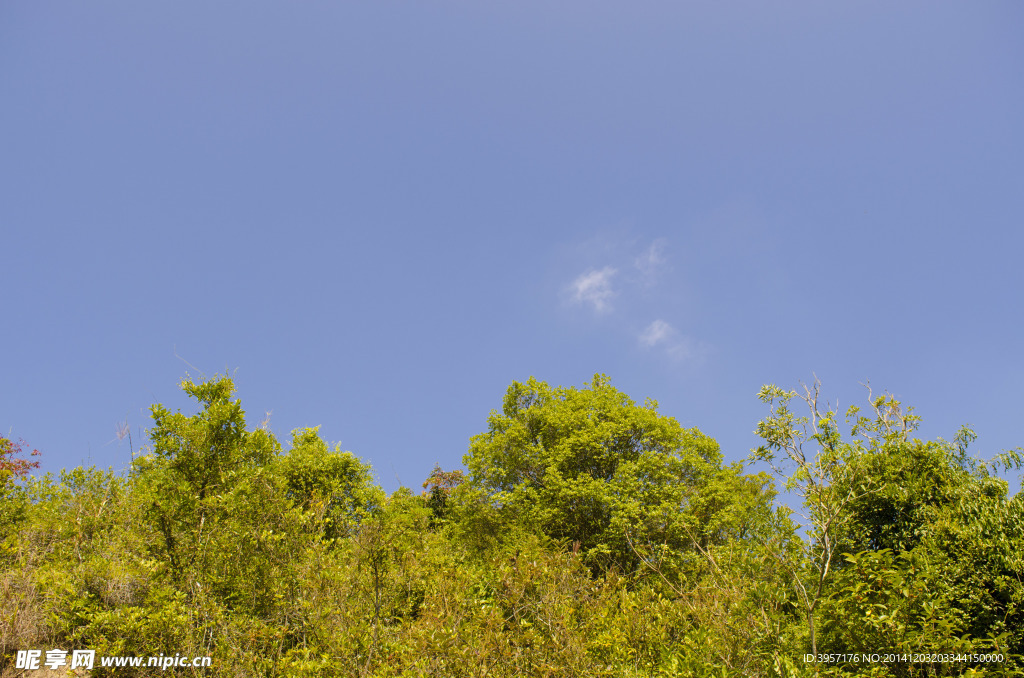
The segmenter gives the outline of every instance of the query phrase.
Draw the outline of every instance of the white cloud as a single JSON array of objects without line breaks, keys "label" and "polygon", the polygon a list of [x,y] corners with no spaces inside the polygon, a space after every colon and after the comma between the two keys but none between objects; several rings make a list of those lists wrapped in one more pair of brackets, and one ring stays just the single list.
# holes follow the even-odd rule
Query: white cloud
[{"label": "white cloud", "polygon": [[663,320],[659,319],[652,322],[641,334],[639,338],[641,344],[647,347],[652,347],[658,344],[669,340],[675,335],[675,331],[670,324]]},{"label": "white cloud", "polygon": [[600,313],[610,310],[610,300],[614,295],[611,285],[611,278],[618,271],[611,267],[606,267],[600,270],[592,270],[581,275],[572,282],[571,287],[573,294],[573,301],[577,303],[587,303],[592,304],[595,310]]},{"label": "white cloud", "polygon": [[666,351],[673,360],[680,362],[685,360],[700,359],[703,349],[697,346],[689,339],[684,337],[668,346]]},{"label": "white cloud", "polygon": [[640,344],[646,348],[662,347],[666,354],[675,362],[691,361],[689,362],[701,362],[708,352],[709,347],[702,342],[696,342],[690,338],[681,335],[671,324],[658,318],[645,328],[638,338]]},{"label": "white cloud", "polygon": [[639,256],[634,259],[634,265],[640,272],[648,285],[653,284],[654,279],[664,266],[667,260],[664,252],[665,248],[665,240],[660,238],[653,241],[647,250]]}]

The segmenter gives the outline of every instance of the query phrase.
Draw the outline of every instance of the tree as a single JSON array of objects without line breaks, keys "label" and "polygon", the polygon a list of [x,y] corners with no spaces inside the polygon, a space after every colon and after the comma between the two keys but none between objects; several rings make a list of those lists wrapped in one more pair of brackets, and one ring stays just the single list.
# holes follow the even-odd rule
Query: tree
[{"label": "tree", "polygon": [[[17,442],[0,435],[0,490],[5,489],[11,482],[28,474],[31,469],[39,468],[39,462],[23,458],[25,445],[24,439]],[[33,457],[42,454],[34,448],[28,455]]]},{"label": "tree", "polygon": [[[763,386],[758,397],[771,408],[771,414],[757,425],[756,432],[766,443],[752,451],[750,460],[767,462],[776,475],[785,481],[785,488],[798,496],[804,504],[800,514],[806,521],[807,540],[802,558],[797,563],[779,553],[778,562],[788,571],[806,620],[811,652],[817,654],[817,611],[826,593],[826,587],[839,554],[848,516],[844,509],[858,497],[862,485],[850,476],[857,470],[856,459],[864,453],[863,441],[844,443],[839,433],[836,410],[820,403],[820,382],[815,380],[813,390],[805,385],[803,395],[771,385]],[[884,397],[872,402],[879,417],[872,430],[885,430],[889,439],[904,438],[917,422],[917,417],[901,411],[893,398],[888,403]],[[788,404],[795,398],[803,400],[808,409],[808,416],[795,416]],[[861,431],[869,429],[869,422],[861,421]],[[809,451],[803,447],[809,443],[813,449]]]},{"label": "tree", "polygon": [[[6,544],[8,537],[13,535],[14,528],[24,517],[26,499],[23,493],[17,491],[16,481],[27,476],[30,471],[40,467],[39,462],[24,458],[25,441],[21,440],[16,442],[0,435],[0,553],[7,550]],[[28,456],[32,458],[41,454],[38,450],[33,449]]]},{"label": "tree", "polygon": [[641,406],[610,385],[609,377],[599,374],[584,388],[552,387],[531,377],[526,383],[514,382],[506,392],[501,413],[493,410],[488,419],[488,431],[472,438],[468,454],[463,458],[468,470],[467,479],[456,490],[463,523],[472,522],[474,531],[489,528],[496,534],[521,529],[572,543],[595,572],[614,566],[625,572],[635,572],[640,565],[636,547],[692,552],[692,542],[716,538],[714,533],[724,528],[714,522],[723,515],[723,507],[702,493],[723,473],[718,443],[696,429],[684,429],[675,419],[658,414],[656,401],[648,400]]},{"label": "tree", "polygon": [[903,651],[956,652],[974,655],[997,650],[1008,658],[1000,668],[1011,673],[1020,670],[1024,644],[1024,537],[1024,497],[1008,498],[1008,483],[994,476],[1001,469],[1020,465],[1020,452],[1010,451],[987,463],[968,453],[968,445],[977,438],[971,429],[963,426],[952,441],[903,440],[873,445],[859,460],[861,484],[865,491],[847,506],[847,534],[828,605],[825,630],[833,652],[855,652],[864,647]]},{"label": "tree", "polygon": [[[994,647],[1020,652],[1022,619],[1024,565],[1017,554],[1024,545],[1024,522],[1019,499],[1007,500],[1007,484],[991,476],[999,469],[1021,465],[1021,453],[1009,451],[987,464],[968,455],[967,446],[975,437],[972,430],[962,427],[952,443],[912,438],[921,419],[890,394],[868,397],[873,416],[864,416],[856,406],[846,410],[851,435],[844,439],[839,430],[837,409],[821,403],[819,381],[799,394],[772,385],[763,387],[758,397],[771,407],[771,414],[756,426],[766,444],[754,450],[751,458],[767,462],[801,500],[806,538],[800,559],[777,554],[776,560],[788,574],[803,610],[811,652],[847,652],[978,652]],[[809,414],[798,417],[788,406],[793,399],[803,400]]]},{"label": "tree", "polygon": [[431,525],[435,526],[447,519],[450,508],[450,497],[453,491],[460,485],[464,478],[464,474],[461,470],[445,471],[436,463],[431,473],[422,485],[423,489],[422,495],[426,506],[431,512]]},{"label": "tree", "polygon": [[[232,398],[234,383],[226,376],[199,383],[186,379],[180,384],[183,390],[202,404],[202,411],[192,416],[170,411],[158,403],[151,408],[154,425],[150,432],[152,454],[137,458],[135,466],[141,488],[147,497],[146,516],[161,538],[159,552],[169,565],[173,580],[183,584],[186,571],[207,574],[218,572],[212,563],[220,556],[220,548],[233,540],[227,525],[240,505],[256,503],[257,495],[274,495],[274,490],[264,486],[273,480],[263,471],[277,456],[281,447],[270,433],[262,429],[247,432],[244,414],[239,401]],[[229,579],[236,578],[222,572]]]},{"label": "tree", "polygon": [[318,435],[319,427],[294,429],[292,446],[288,453],[279,459],[279,472],[285,479],[288,497],[302,510],[316,514],[318,527],[325,539],[334,539],[347,535],[373,511],[383,503],[384,492],[374,483],[370,467],[350,452],[342,452],[338,444],[332,450]]}]

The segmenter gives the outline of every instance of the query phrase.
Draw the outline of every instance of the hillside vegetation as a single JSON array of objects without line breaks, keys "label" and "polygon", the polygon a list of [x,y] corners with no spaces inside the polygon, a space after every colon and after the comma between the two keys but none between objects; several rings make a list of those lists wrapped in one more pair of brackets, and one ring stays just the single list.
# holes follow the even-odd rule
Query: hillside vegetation
[{"label": "hillside vegetation", "polygon": [[[181,384],[198,405],[193,415],[153,405],[149,444],[125,474],[85,467],[32,478],[21,448],[4,439],[0,457],[0,674],[12,676],[18,649],[93,649],[99,655],[210,655],[211,668],[168,670],[181,676],[587,676],[1024,676],[1024,503],[996,473],[1022,464],[1019,451],[984,463],[968,451],[975,434],[963,427],[951,441],[916,439],[917,418],[892,396],[870,397],[865,412],[836,413],[820,405],[817,385],[798,394],[767,385],[760,394],[768,416],[755,426],[764,443],[750,457],[764,473],[725,463],[715,440],[658,412],[656,402],[635,403],[600,374],[582,388],[553,387],[536,380],[512,384],[481,434],[472,438],[462,471],[436,468],[421,488],[384,493],[360,458],[327,445],[315,428],[295,430],[287,450],[265,426],[249,427],[228,377]],[[160,670],[95,667],[89,675],[156,675]]]}]

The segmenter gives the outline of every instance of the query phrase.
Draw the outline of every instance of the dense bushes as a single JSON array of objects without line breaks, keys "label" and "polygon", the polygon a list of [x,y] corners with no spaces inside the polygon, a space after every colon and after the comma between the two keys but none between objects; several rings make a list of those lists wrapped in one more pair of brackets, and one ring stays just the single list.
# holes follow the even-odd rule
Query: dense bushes
[{"label": "dense bushes", "polygon": [[[403,489],[386,496],[359,458],[326,445],[315,429],[297,429],[286,452],[264,428],[249,429],[229,379],[182,383],[200,407],[192,416],[154,406],[150,447],[125,475],[82,468],[28,479],[22,464],[3,478],[0,566],[0,674],[9,675],[18,649],[83,648],[105,655],[211,655],[210,669],[173,669],[181,675],[260,676],[587,676],[1014,675],[1024,651],[1024,506],[988,466],[966,453],[972,434],[964,429],[954,442],[913,440],[914,418],[891,399],[873,400],[875,418],[855,417],[851,437],[841,437],[834,412],[814,412],[804,421],[787,407],[795,394],[769,388],[761,393],[773,410],[758,428],[766,443],[756,455],[774,465],[804,502],[805,528],[799,529],[787,509],[775,505],[771,477],[724,466],[716,442],[657,413],[655,402],[637,405],[600,376],[583,388],[553,388],[537,380],[513,384],[485,432],[471,441],[465,472],[434,469],[421,496]],[[803,655],[817,653],[1000,652],[1003,663],[805,663]],[[95,669],[91,675],[132,675],[133,669]]]}]

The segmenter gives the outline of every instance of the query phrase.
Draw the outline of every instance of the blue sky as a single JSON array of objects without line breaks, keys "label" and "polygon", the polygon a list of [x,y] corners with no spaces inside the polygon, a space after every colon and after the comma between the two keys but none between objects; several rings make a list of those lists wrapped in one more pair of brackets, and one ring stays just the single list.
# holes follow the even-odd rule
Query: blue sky
[{"label": "blue sky", "polygon": [[118,422],[128,420],[137,447],[153,401],[192,410],[176,385],[185,374],[231,372],[253,426],[271,411],[270,426],[284,441],[295,427],[320,425],[323,436],[371,462],[384,487],[419,486],[435,463],[454,468],[511,382],[534,376],[554,384],[580,385],[601,371],[637,401],[655,397],[664,412],[717,438],[728,460],[739,460],[757,443],[753,430],[766,411],[755,395],[764,382],[793,387],[818,375],[828,396],[843,406],[866,403],[862,381],[893,392],[923,415],[922,436],[950,438],[967,421],[981,434],[974,450],[985,457],[1022,444],[1024,246],[1024,6],[1019,3],[602,2],[272,3],[247,2],[5,2],[0,8],[0,297],[4,305],[0,430],[41,449],[44,471],[86,463],[123,468],[130,450],[115,439]]}]

